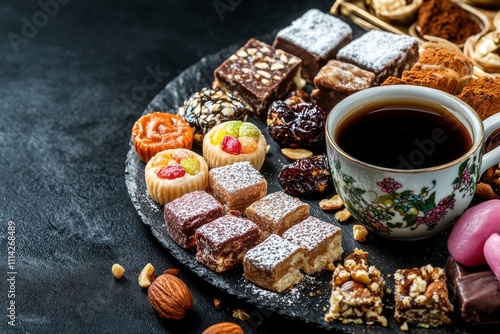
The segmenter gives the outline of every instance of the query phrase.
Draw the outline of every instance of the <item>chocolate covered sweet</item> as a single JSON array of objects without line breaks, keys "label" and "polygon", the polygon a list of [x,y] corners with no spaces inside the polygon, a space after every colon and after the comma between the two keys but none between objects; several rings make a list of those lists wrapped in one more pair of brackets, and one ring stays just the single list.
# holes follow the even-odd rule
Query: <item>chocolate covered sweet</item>
[{"label": "chocolate covered sweet", "polygon": [[352,28],[346,23],[338,18],[317,9],[311,9],[294,21],[288,26],[278,32],[274,41],[273,47],[286,51],[302,59],[303,63],[303,77],[309,83],[313,83],[314,76],[318,73],[319,69],[330,59],[335,58],[337,51],[352,40]]},{"label": "chocolate covered sweet", "polygon": [[257,225],[248,219],[231,215],[225,215],[197,229],[195,235],[197,252],[195,258],[199,262],[216,272],[224,272],[241,265],[246,252],[257,245],[261,240],[261,232]]},{"label": "chocolate covered sweet", "polygon": [[222,205],[212,196],[203,190],[188,193],[168,203],[164,207],[164,217],[167,229],[173,240],[180,246],[186,249],[193,249],[196,247],[195,238],[195,233],[196,229],[218,218],[223,216],[225,212]]},{"label": "chocolate covered sweet", "polygon": [[190,126],[194,129],[194,141],[201,146],[205,134],[216,125],[226,121],[237,120],[244,120],[251,110],[238,98],[229,92],[225,92],[219,89],[215,89],[203,88],[202,90],[191,95],[177,111],[177,115],[181,117],[188,122]]},{"label": "chocolate covered sweet", "polygon": [[461,316],[465,323],[472,325],[500,323],[500,283],[492,271],[485,267],[466,267],[459,264],[451,257],[449,257],[446,264],[446,275],[454,292]]},{"label": "chocolate covered sweet", "polygon": [[400,77],[403,71],[411,68],[415,63],[419,57],[418,48],[418,42],[415,38],[383,31],[371,30],[351,42],[339,50],[336,58],[341,61],[353,64],[365,70],[373,72],[376,75],[375,84],[380,85],[387,77],[392,76]]},{"label": "chocolate covered sweet", "polygon": [[302,63],[301,59],[289,53],[271,46],[259,40],[252,38],[219,66],[214,72],[215,79],[213,85],[226,91],[237,95],[251,107],[251,115],[258,119],[265,119],[269,105],[275,100],[281,99],[293,91],[305,87],[305,82],[301,75]]}]

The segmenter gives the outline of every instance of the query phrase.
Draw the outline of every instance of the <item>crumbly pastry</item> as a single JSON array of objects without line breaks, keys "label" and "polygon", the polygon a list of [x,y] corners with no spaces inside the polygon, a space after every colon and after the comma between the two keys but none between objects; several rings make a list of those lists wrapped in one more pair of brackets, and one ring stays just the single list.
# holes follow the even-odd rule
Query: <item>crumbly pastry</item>
[{"label": "crumbly pastry", "polygon": [[259,171],[264,163],[267,151],[267,143],[265,138],[257,126],[250,122],[234,121],[229,121],[217,125],[210,130],[204,138],[202,148],[203,152],[203,156],[206,160],[210,168],[219,167],[241,161],[249,161]]},{"label": "crumbly pastry", "polygon": [[158,111],[141,116],[134,124],[132,131],[132,135],[134,148],[139,157],[146,163],[157,153],[166,149],[182,148],[191,149],[193,141],[193,130],[189,124],[180,117],[175,115]]},{"label": "crumbly pastry", "polygon": [[341,229],[335,225],[331,224],[312,216],[310,216],[292,227],[283,233],[283,238],[304,248],[306,253],[304,254],[305,260],[302,269],[306,274],[314,274],[322,271],[327,268],[328,264],[339,260],[343,252],[342,243],[342,238]]},{"label": "crumbly pastry", "polygon": [[352,29],[347,23],[332,15],[323,12],[317,9],[310,9],[300,17],[292,22],[291,24],[278,32],[273,43],[273,47],[286,51],[302,59],[303,63],[302,77],[309,83],[313,83],[314,77],[322,66],[330,59],[335,58],[337,51],[352,40]]},{"label": "crumbly pastry", "polygon": [[337,60],[353,64],[365,70],[373,72],[376,76],[375,85],[380,85],[387,77],[392,76],[400,77],[403,71],[411,68],[417,60],[419,56],[418,49],[418,42],[415,38],[383,31],[371,30],[351,42],[339,50],[337,54]]},{"label": "crumbly pastry", "polygon": [[368,264],[368,253],[356,248],[354,252],[346,257],[343,265],[339,264],[335,267],[331,283],[332,285],[332,290],[329,309],[325,316],[325,321],[330,322],[335,320],[347,324],[351,323],[356,324],[363,324],[372,325],[379,322],[383,327],[387,326],[387,318],[382,314],[384,305],[383,300],[385,281],[381,273],[377,267]]},{"label": "crumbly pastry", "polygon": [[167,229],[173,240],[180,246],[186,249],[196,249],[195,234],[196,229],[218,218],[223,216],[225,212],[222,205],[212,196],[203,190],[200,190],[187,193],[180,197],[164,205],[164,217]]},{"label": "crumbly pastry", "polygon": [[201,145],[204,137],[207,132],[216,125],[231,120],[245,120],[250,111],[248,106],[243,103],[239,98],[228,92],[225,92],[219,89],[210,89],[205,87],[200,91],[193,94],[185,101],[183,105],[178,108],[177,114],[188,122],[194,130],[194,139],[197,144]]},{"label": "crumbly pastry", "polygon": [[256,246],[261,240],[261,234],[258,226],[246,218],[233,216],[228,214],[198,228],[195,233],[197,253],[194,259],[216,272],[224,272],[239,266],[241,266],[244,257],[248,250]]},{"label": "crumbly pastry", "polygon": [[243,214],[245,209],[252,203],[264,197],[267,192],[267,182],[260,172],[252,166],[251,162],[245,161],[243,162],[237,162],[230,165],[214,168],[209,171],[208,190],[218,201],[222,203],[226,211],[236,210]]},{"label": "crumbly pastry", "polygon": [[285,231],[294,225],[305,219],[309,216],[310,208],[308,204],[282,191],[278,191],[267,195],[261,199],[251,204],[245,211],[245,216],[255,222],[260,228],[265,238],[272,234],[282,235]]},{"label": "crumbly pastry", "polygon": [[454,309],[450,301],[446,281],[446,274],[444,269],[429,264],[420,268],[404,269],[398,269],[394,274],[395,286],[394,296],[395,300],[395,309],[394,318],[400,323],[404,322],[425,328],[434,327],[451,324],[450,316]]},{"label": "crumbly pastry", "polygon": [[429,47],[424,49],[420,55],[418,60],[410,70],[404,71],[400,79],[389,78],[381,85],[404,84],[415,85],[433,88],[452,94],[458,94],[469,81],[473,74],[473,65],[471,61],[461,53],[454,52],[446,49]]},{"label": "crumbly pastry", "polygon": [[245,279],[266,289],[279,292],[282,292],[290,289],[302,280],[304,276],[301,270],[304,260],[304,249],[295,244],[288,241],[273,233],[261,243],[247,252],[243,260],[244,275]]},{"label": "crumbly pastry", "polygon": [[284,97],[294,90],[301,89],[305,86],[305,81],[301,76],[302,63],[301,59],[289,53],[271,46],[259,40],[252,38],[219,66],[214,72],[214,79],[213,86],[237,95],[251,107],[251,115],[258,119],[264,119],[269,106],[273,101]]},{"label": "crumbly pastry", "polygon": [[147,190],[152,199],[159,204],[163,205],[189,192],[197,190],[206,190],[208,183],[208,166],[204,158],[200,155],[188,149],[169,149],[160,152],[150,159],[145,168],[145,178]]},{"label": "crumbly pastry", "polygon": [[477,79],[469,80],[468,84],[462,89],[461,93],[457,95],[458,98],[465,102],[475,110],[481,118],[483,120],[496,113],[500,112],[500,77],[493,78],[491,77],[482,77]]},{"label": "crumbly pastry", "polygon": [[311,93],[311,100],[318,105],[328,114],[336,104],[348,96],[361,90],[374,86],[375,78],[375,73],[364,70],[355,65],[332,59],[324,66],[318,72],[314,79],[314,84],[316,88]]}]

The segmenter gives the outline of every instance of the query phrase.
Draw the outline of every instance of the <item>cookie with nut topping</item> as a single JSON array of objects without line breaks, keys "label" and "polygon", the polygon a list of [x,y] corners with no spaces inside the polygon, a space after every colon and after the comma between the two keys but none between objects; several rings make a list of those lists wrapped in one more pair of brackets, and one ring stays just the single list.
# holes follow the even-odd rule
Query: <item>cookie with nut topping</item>
[{"label": "cookie with nut topping", "polygon": [[194,140],[197,145],[202,145],[204,136],[215,126],[226,121],[237,120],[245,120],[250,111],[249,107],[240,99],[233,94],[217,89],[203,88],[202,90],[191,95],[177,111],[177,115],[181,117],[188,122],[194,131]]}]

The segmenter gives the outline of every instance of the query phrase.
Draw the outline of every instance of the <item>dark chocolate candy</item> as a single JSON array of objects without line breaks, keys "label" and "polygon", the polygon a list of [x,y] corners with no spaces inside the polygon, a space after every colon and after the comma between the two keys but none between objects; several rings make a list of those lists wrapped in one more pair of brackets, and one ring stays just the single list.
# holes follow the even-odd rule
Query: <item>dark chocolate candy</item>
[{"label": "dark chocolate candy", "polygon": [[471,268],[462,266],[452,259],[450,257],[447,262],[446,269],[447,278],[450,282],[454,291],[462,319],[468,324],[484,324],[500,322],[500,283],[496,278],[493,272],[484,267],[476,268]]}]

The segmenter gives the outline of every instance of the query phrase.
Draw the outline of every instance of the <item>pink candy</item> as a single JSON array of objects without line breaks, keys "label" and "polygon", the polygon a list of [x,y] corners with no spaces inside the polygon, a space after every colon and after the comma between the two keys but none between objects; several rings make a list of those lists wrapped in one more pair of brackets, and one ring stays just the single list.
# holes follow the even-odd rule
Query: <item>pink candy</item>
[{"label": "pink candy", "polygon": [[487,239],[484,245],[484,255],[488,264],[490,268],[498,279],[500,280],[500,234],[494,233]]},{"label": "pink candy", "polygon": [[473,267],[483,265],[487,263],[495,274],[500,280],[500,200],[495,199],[486,201],[468,209],[456,222],[450,234],[448,241],[448,249],[451,255],[455,260],[463,265]]}]

